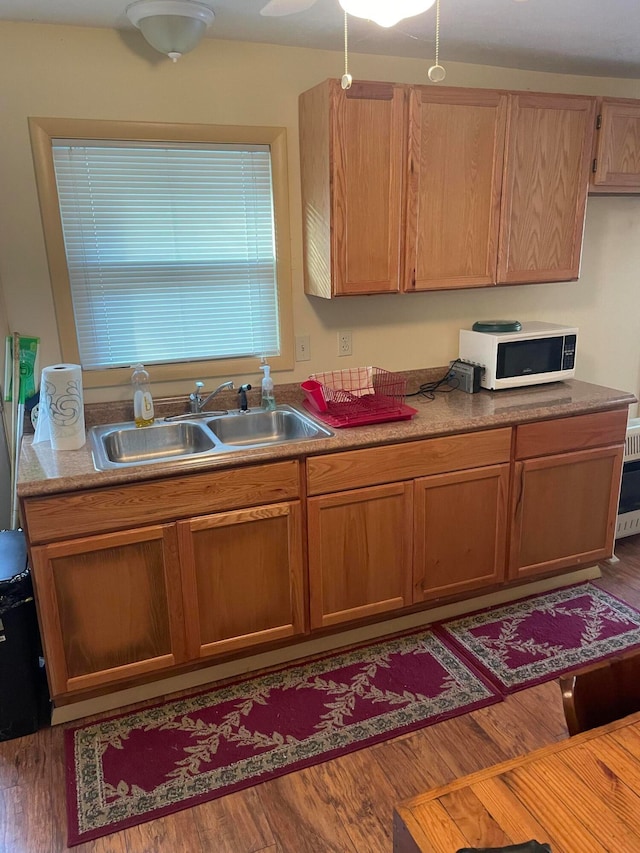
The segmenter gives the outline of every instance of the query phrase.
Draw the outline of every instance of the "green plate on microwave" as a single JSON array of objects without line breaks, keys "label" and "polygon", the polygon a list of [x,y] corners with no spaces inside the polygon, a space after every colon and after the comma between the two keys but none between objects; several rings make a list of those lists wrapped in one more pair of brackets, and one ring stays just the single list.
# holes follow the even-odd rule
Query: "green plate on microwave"
[{"label": "green plate on microwave", "polygon": [[521,323],[516,320],[489,320],[485,321],[475,321],[472,327],[472,331],[485,332],[511,332],[520,331],[522,327]]}]

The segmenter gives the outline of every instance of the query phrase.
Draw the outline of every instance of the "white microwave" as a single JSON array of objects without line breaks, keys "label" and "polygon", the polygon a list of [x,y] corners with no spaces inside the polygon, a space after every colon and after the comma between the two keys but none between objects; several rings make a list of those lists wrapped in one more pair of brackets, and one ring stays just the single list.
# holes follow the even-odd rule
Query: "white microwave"
[{"label": "white microwave", "polygon": [[578,329],[570,327],[535,321],[522,323],[518,331],[496,331],[484,332],[464,329],[460,330],[459,359],[481,365],[484,369],[481,378],[481,387],[494,390],[520,387],[569,379],[575,375],[575,361]]}]

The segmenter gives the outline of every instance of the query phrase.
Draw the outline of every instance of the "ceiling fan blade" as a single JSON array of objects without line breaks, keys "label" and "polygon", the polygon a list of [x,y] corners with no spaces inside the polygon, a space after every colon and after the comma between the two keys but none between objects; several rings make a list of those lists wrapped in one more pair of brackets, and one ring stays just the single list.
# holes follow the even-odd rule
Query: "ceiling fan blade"
[{"label": "ceiling fan blade", "polygon": [[265,7],[262,8],[260,14],[264,16],[283,16],[308,10],[317,0],[270,0]]}]

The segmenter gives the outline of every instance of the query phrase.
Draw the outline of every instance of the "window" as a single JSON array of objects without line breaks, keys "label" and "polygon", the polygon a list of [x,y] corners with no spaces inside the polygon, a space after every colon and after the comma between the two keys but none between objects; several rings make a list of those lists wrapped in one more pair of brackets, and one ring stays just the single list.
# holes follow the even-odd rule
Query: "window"
[{"label": "window", "polygon": [[63,358],[83,365],[85,386],[117,384],[128,379],[130,365],[138,360],[154,367],[153,378],[162,379],[254,372],[261,355],[268,355],[275,369],[291,366],[290,282],[284,138],[283,129],[140,125],[124,123],[31,119],[31,131]]}]

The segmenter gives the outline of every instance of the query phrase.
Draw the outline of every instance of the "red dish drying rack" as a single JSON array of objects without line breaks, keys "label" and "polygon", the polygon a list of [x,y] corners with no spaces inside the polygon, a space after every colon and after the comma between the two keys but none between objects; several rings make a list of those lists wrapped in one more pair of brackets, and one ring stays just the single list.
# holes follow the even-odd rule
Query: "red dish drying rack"
[{"label": "red dish drying rack", "polygon": [[313,374],[300,385],[305,395],[304,406],[317,417],[329,425],[338,428],[372,424],[389,421],[411,419],[418,411],[405,404],[406,388],[406,379],[399,375],[376,367],[363,367]]}]

